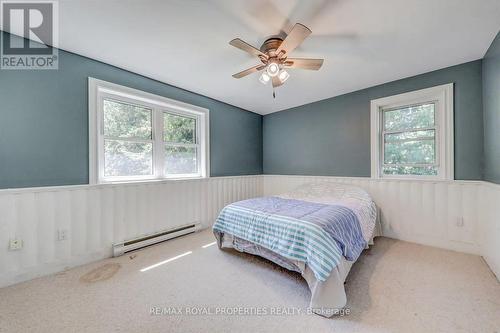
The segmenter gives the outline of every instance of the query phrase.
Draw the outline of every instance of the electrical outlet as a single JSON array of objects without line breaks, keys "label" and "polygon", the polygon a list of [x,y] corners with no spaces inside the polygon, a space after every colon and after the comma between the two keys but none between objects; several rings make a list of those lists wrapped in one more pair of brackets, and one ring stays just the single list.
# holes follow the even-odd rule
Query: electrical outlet
[{"label": "electrical outlet", "polygon": [[21,250],[23,246],[23,241],[20,239],[10,239],[9,244],[9,250],[13,251],[17,250]]},{"label": "electrical outlet", "polygon": [[456,222],[456,226],[459,227],[463,227],[464,225],[464,218],[462,217],[458,217]]},{"label": "electrical outlet", "polygon": [[59,229],[57,232],[57,240],[59,241],[63,241],[68,239],[68,230],[64,229]]}]

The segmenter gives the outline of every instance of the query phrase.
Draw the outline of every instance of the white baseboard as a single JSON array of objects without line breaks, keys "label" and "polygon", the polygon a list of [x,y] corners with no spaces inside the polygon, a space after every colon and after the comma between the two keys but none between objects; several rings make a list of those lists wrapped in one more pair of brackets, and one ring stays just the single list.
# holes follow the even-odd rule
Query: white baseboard
[{"label": "white baseboard", "polygon": [[63,271],[75,267],[83,265],[103,259],[107,258],[111,256],[110,249],[104,249],[95,253],[94,253],[77,257],[73,257],[67,260],[58,261],[44,264],[36,268],[32,267],[23,268],[14,273],[0,275],[0,287],[2,287],[14,284]]},{"label": "white baseboard", "polygon": [[481,254],[495,275],[500,281],[500,184],[496,184],[485,182],[482,188],[480,196],[481,205],[479,207],[480,212],[481,234]]}]

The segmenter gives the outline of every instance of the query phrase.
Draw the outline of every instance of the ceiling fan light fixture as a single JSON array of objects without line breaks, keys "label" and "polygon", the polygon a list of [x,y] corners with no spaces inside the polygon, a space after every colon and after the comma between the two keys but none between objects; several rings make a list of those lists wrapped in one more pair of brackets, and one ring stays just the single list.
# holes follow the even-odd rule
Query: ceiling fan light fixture
[{"label": "ceiling fan light fixture", "polygon": [[271,62],[267,67],[266,71],[269,76],[273,77],[279,74],[280,68],[278,64],[274,62]]},{"label": "ceiling fan light fixture", "polygon": [[261,83],[266,84],[270,81],[271,77],[265,72],[263,72],[260,77],[259,80]]},{"label": "ceiling fan light fixture", "polygon": [[232,39],[229,44],[257,58],[260,62],[259,64],[232,75],[234,78],[239,79],[256,72],[260,72],[259,81],[265,85],[270,82],[273,89],[273,97],[275,88],[279,87],[289,79],[290,75],[285,69],[291,68],[294,69],[319,70],[322,66],[324,59],[300,58],[293,58],[289,57],[290,53],[300,46],[307,37],[312,33],[311,30],[302,24],[296,23],[285,37],[281,36],[270,36],[258,49],[239,38]]},{"label": "ceiling fan light fixture", "polygon": [[278,77],[283,84],[290,76],[290,74],[288,72],[283,69],[279,72],[279,73]]}]

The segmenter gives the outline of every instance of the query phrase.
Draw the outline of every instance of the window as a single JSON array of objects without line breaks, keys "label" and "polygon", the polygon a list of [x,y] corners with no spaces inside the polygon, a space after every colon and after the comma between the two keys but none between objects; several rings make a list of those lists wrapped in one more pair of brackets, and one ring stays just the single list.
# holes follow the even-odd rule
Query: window
[{"label": "window", "polygon": [[453,84],[440,86],[394,96],[378,99],[371,102],[372,154],[372,177],[380,178],[453,179]]},{"label": "window", "polygon": [[196,118],[164,112],[164,140],[165,160],[164,162],[165,174],[176,175],[189,175],[198,173],[198,155],[199,147],[196,122]]},{"label": "window", "polygon": [[98,80],[89,78],[89,113],[90,183],[96,183],[173,178],[185,178],[206,177],[208,173],[208,110],[129,88]]},{"label": "window", "polygon": [[104,178],[111,177],[153,176],[153,147],[152,124],[152,109],[104,98],[102,102],[103,108],[103,136],[104,148],[103,152],[104,164]]}]

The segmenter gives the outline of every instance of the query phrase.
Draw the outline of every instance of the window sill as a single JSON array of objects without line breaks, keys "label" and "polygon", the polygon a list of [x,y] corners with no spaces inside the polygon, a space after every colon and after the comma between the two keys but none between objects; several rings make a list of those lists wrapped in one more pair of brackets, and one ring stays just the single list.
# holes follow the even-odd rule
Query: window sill
[{"label": "window sill", "polygon": [[374,180],[383,180],[404,181],[415,181],[436,182],[447,182],[455,180],[436,176],[424,176],[420,177],[416,176],[402,176],[394,175],[392,176],[372,176],[371,179]]},{"label": "window sill", "polygon": [[203,177],[172,177],[156,179],[149,179],[127,180],[104,180],[96,182],[94,185],[110,185],[131,184],[149,184],[147,183],[155,184],[164,182],[177,181],[186,181],[201,180],[205,180],[210,178],[208,175]]}]

